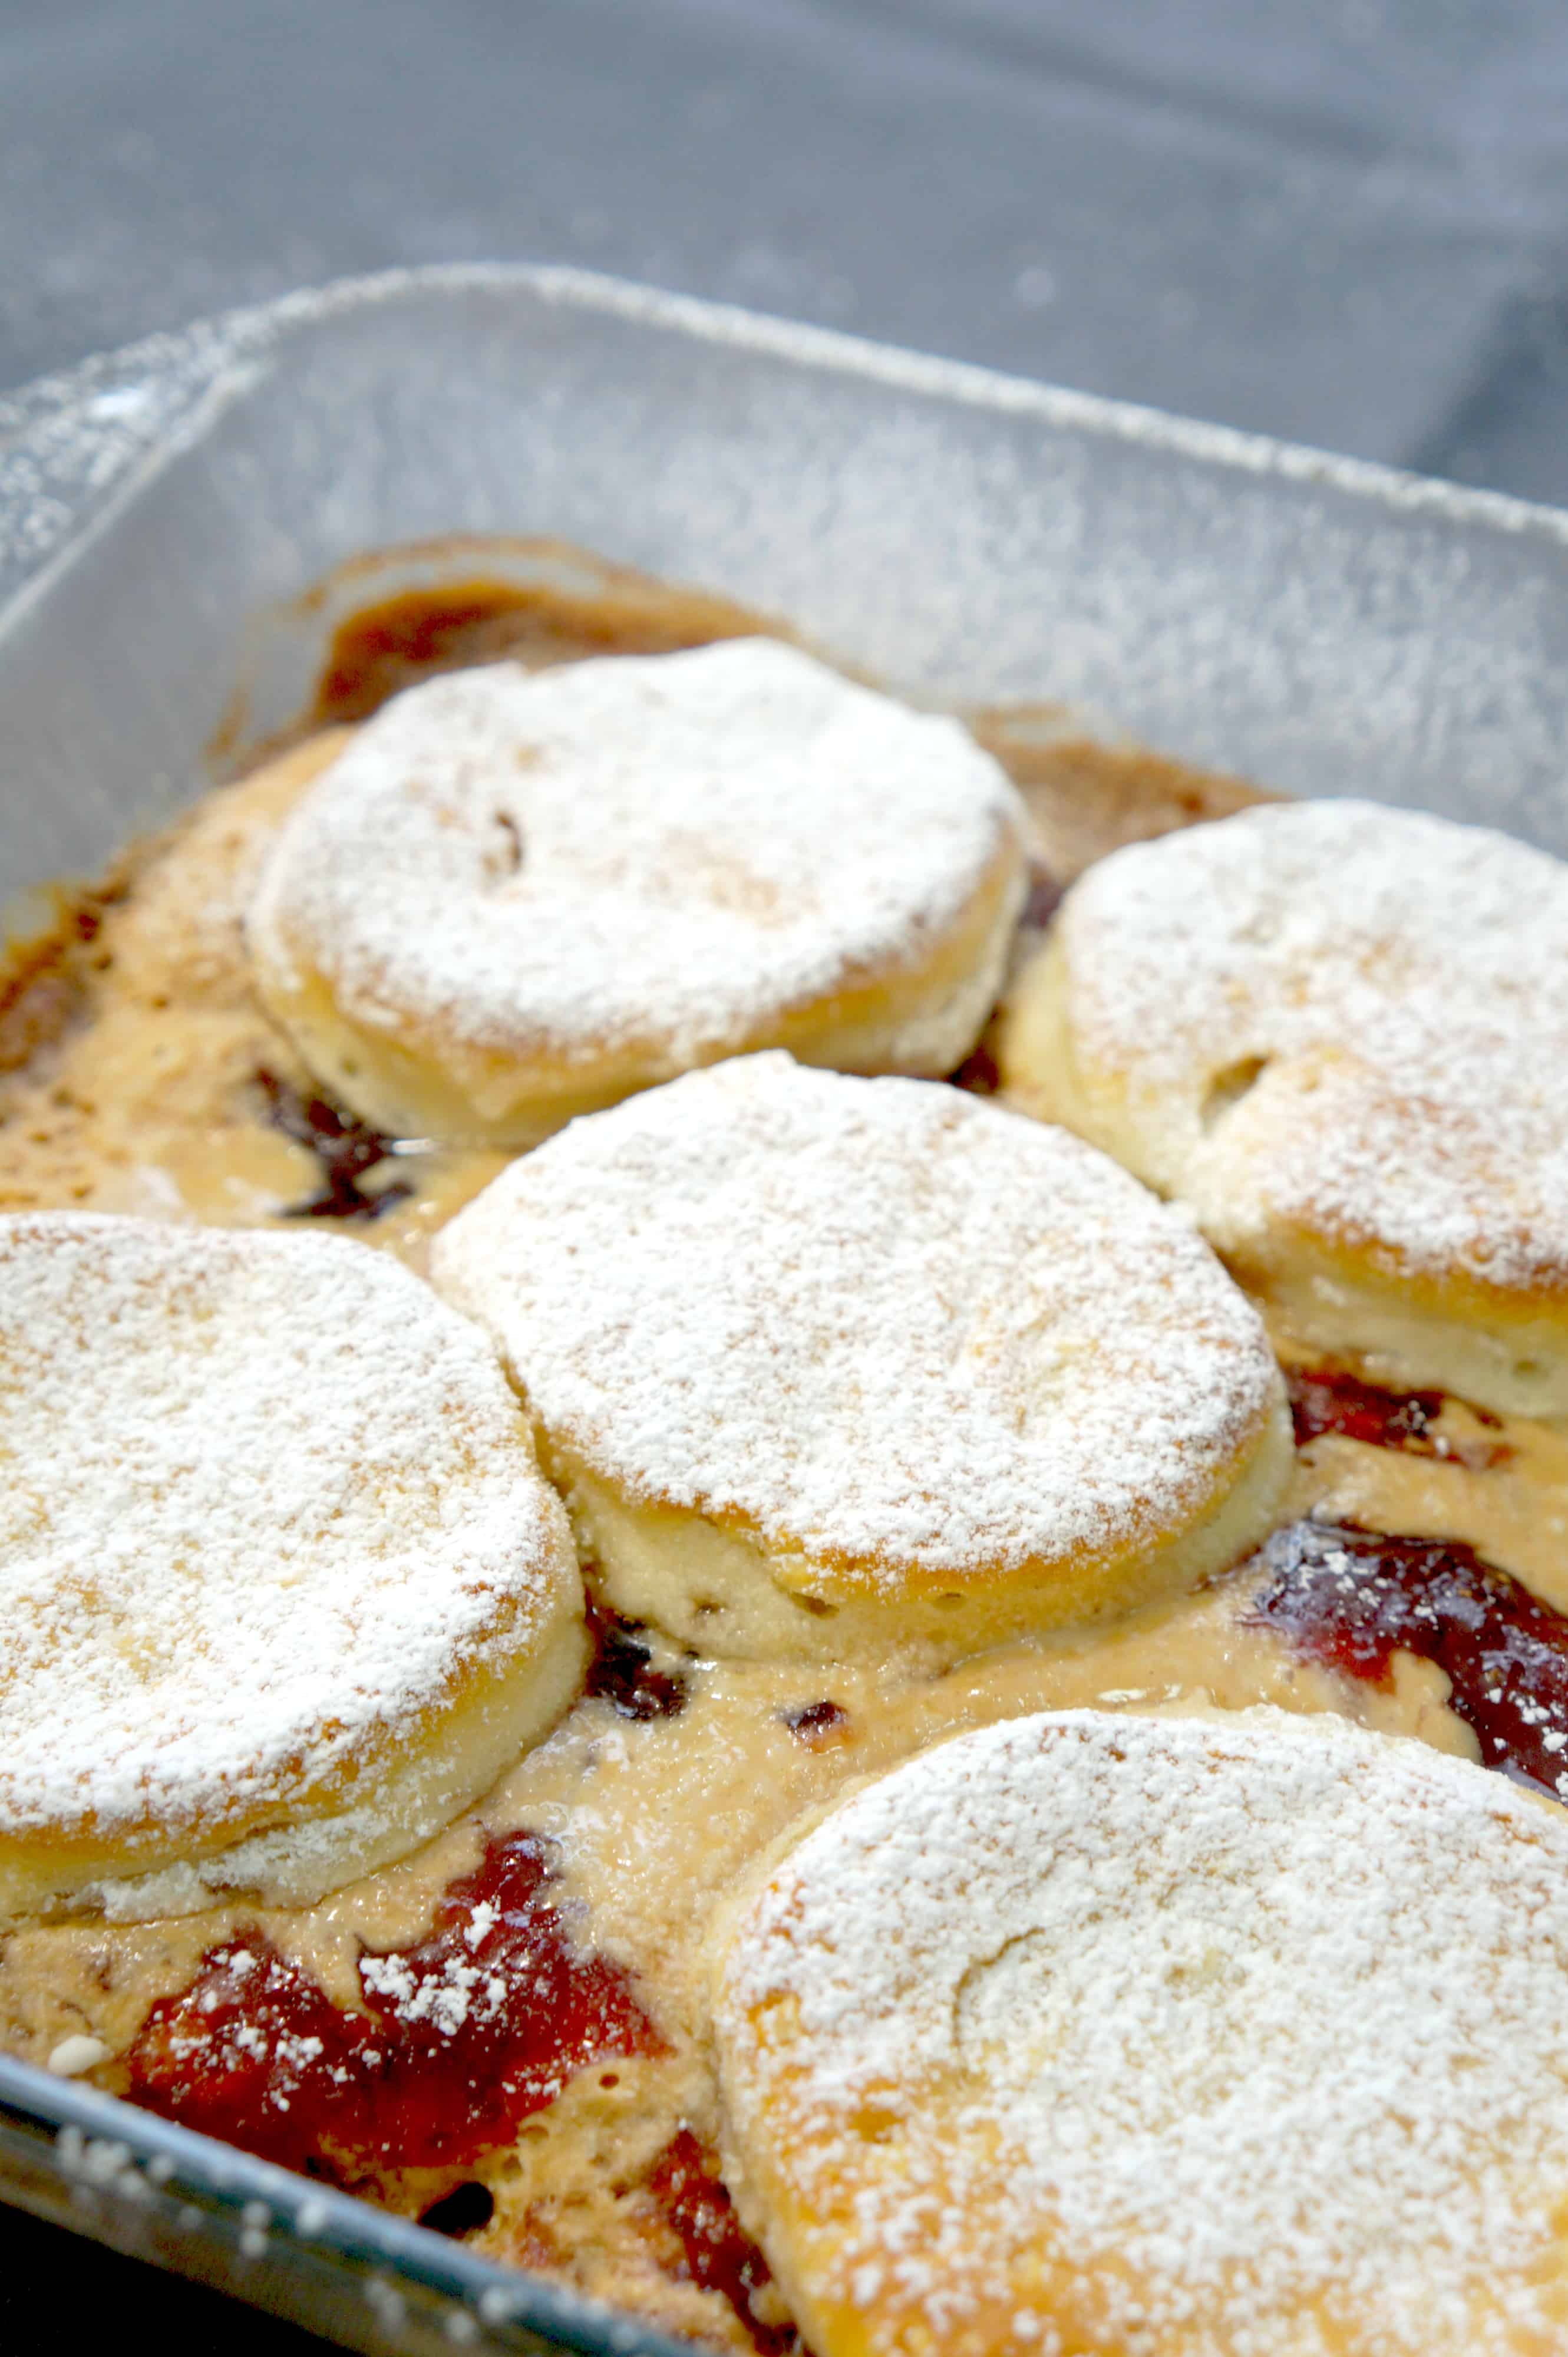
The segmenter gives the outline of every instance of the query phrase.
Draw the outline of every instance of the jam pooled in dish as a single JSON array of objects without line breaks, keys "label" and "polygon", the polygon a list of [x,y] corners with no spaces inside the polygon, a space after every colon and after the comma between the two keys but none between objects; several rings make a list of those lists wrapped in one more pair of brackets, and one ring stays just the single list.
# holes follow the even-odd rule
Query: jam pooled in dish
[{"label": "jam pooled in dish", "polygon": [[691,2280],[703,2288],[721,2293],[729,2302],[763,2357],[781,2357],[803,2348],[794,2329],[759,2318],[755,2302],[772,2279],[764,2256],[742,2229],[719,2173],[717,2160],[689,2128],[681,2129],[653,2164],[648,2185],[660,2209],[679,2239]]},{"label": "jam pooled in dish", "polygon": [[519,2122],[552,2103],[575,2071],[605,2056],[657,2055],[664,2046],[619,1967],[575,1950],[548,1894],[552,1875],[546,1845],[530,1833],[492,1840],[478,1870],[448,1888],[428,1940],[404,1953],[364,1955],[360,1965],[366,2010],[347,2012],[257,1932],[240,1932],[209,1953],[188,1988],[153,2006],[130,2052],[131,2098],[187,2126],[286,2166],[346,2182],[381,2169],[464,2166],[512,2137]]},{"label": "jam pooled in dish", "polygon": [[1338,1435],[1368,1445],[1429,1455],[1438,1453],[1430,1435],[1444,1404],[1441,1391],[1399,1393],[1377,1386],[1342,1370],[1322,1366],[1309,1370],[1286,1369],[1286,1382],[1298,1448],[1326,1434]]},{"label": "jam pooled in dish", "polygon": [[[1458,1462],[1472,1471],[1486,1471],[1507,1460],[1512,1452],[1507,1444],[1456,1440],[1435,1430],[1446,1396],[1438,1390],[1402,1392],[1386,1389],[1336,1367],[1285,1370],[1296,1444],[1300,1448],[1326,1434],[1343,1437],[1371,1446]],[[1496,1428],[1499,1420],[1489,1413],[1471,1406],[1467,1412],[1480,1425]]]},{"label": "jam pooled in dish", "polygon": [[1358,1679],[1380,1684],[1388,1678],[1394,1651],[1403,1650],[1439,1664],[1450,1681],[1449,1707],[1477,1737],[1482,1761],[1558,1799],[1568,1799],[1568,1620],[1463,1543],[1379,1534],[1348,1525],[1307,1521],[1292,1524],[1271,1537],[1260,1556],[1269,1575],[1251,1609],[1253,1617],[1283,1631],[1307,1655]]},{"label": "jam pooled in dish", "polygon": [[321,1191],[287,1210],[287,1218],[374,1220],[413,1191],[406,1181],[398,1180],[371,1193],[360,1182],[392,1150],[390,1139],[317,1096],[308,1098],[263,1068],[255,1074],[274,1127],[317,1155],[325,1180]]},{"label": "jam pooled in dish", "polygon": [[810,1748],[817,1749],[848,1740],[849,1714],[843,1706],[830,1698],[788,1709],[782,1713],[784,1722],[797,1738]]},{"label": "jam pooled in dish", "polygon": [[651,1646],[643,1641],[640,1626],[588,1599],[586,1616],[594,1648],[585,1684],[585,1695],[608,1701],[619,1715],[639,1721],[674,1717],[684,1708],[688,1693],[686,1678],[679,1672],[653,1667]]}]

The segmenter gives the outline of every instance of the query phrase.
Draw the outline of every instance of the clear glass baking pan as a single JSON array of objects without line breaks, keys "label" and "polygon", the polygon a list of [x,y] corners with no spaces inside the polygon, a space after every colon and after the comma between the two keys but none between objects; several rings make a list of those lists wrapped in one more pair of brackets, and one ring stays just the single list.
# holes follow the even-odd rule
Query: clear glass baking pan
[{"label": "clear glass baking pan", "polygon": [[[474,266],[355,282],[158,339],[0,400],[0,898],[16,903],[36,880],[95,871],[133,828],[199,789],[219,735],[264,737],[301,708],[334,604],[302,593],[360,552],[467,533],[550,536],[781,617],[828,651],[924,702],[1067,707],[1079,725],[1290,792],[1364,794],[1493,823],[1568,855],[1568,515],[564,270]],[[238,2294],[361,2351],[499,2348],[657,2352],[660,2336],[410,2226],[82,2088],[0,2059],[0,2198]],[[437,548],[411,563],[464,565]]]}]

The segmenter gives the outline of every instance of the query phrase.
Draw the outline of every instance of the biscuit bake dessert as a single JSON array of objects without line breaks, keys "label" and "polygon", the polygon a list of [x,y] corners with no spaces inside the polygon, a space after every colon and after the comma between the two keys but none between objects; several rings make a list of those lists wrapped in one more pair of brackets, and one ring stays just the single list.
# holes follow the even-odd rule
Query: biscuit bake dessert
[{"label": "biscuit bake dessert", "polygon": [[993,1004],[1026,888],[1019,812],[1006,780],[955,720],[909,712],[779,642],[756,637],[652,659],[620,656],[535,673],[494,664],[406,691],[341,750],[280,833],[247,920],[262,1000],[323,1084],[381,1132],[527,1146],[581,1114],[695,1065],[769,1044],[843,1070],[944,1073],[966,1054]]},{"label": "biscuit bake dessert", "polygon": [[[0,1674],[0,2043],[721,2348],[1305,2357],[1565,2348],[1568,1603],[1556,1364],[1556,863],[1480,831],[1357,805],[1284,808],[1026,716],[916,716],[736,614],[605,572],[599,606],[498,598],[478,636],[383,610],[301,734],[124,861],[14,963],[0,1044],[0,1316],[12,1483],[0,1563],[9,1646]],[[413,650],[436,641],[453,672],[422,683]]]}]

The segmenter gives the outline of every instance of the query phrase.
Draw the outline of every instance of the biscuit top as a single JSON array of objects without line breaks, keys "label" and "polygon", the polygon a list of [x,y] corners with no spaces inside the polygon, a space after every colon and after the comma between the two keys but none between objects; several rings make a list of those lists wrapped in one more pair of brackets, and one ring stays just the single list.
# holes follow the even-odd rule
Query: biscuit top
[{"label": "biscuit top", "polygon": [[367,1025],[394,1029],[404,1018],[471,1049],[564,1059],[652,1045],[687,1060],[740,1042],[783,1012],[920,962],[1022,831],[1022,804],[1000,768],[953,719],[915,714],[780,643],[757,638],[670,655],[598,659],[532,674],[508,663],[435,679],[399,695],[371,721],[310,792],[280,837],[252,912],[252,939],[271,960],[308,962],[327,976],[341,1009]]},{"label": "biscuit top", "polygon": [[1465,1761],[1325,1718],[1261,1710],[1219,1720],[1070,1713],[1003,1724],[940,1746],[854,1796],[799,1844],[741,1906],[722,1965],[717,2016],[725,2087],[747,2170],[781,2178],[827,2239],[803,2260],[822,2298],[873,2312],[866,2349],[968,2345],[961,2330],[980,2304],[1019,2299],[1015,2332],[973,2344],[1210,2357],[1405,2357],[1560,2346],[1563,2263],[1552,2222],[1568,2196],[1568,1818]]},{"label": "biscuit top", "polygon": [[1451,1270],[1514,1291],[1568,1282],[1568,866],[1499,834],[1348,800],[1264,807],[1113,854],[1076,885],[1058,919],[1069,967],[1069,1017],[1075,1058],[1089,1085],[1124,1091],[1143,1141],[1136,1166],[1155,1184],[1188,1199],[1222,1250],[1240,1245],[1272,1216],[1373,1251],[1395,1273]]},{"label": "biscuit top", "polygon": [[422,1282],[384,1256],[338,1237],[175,1227],[129,1219],[46,1213],[0,1218],[0,1437],[7,1461],[0,1504],[0,1831],[85,1835],[150,1823],[199,1833],[289,1803],[362,1757],[370,1768],[491,1656],[513,1658],[558,1611],[574,1571],[557,1502],[539,1474],[515,1404],[484,1341]]},{"label": "biscuit top", "polygon": [[637,1500],[693,1510],[845,1572],[852,1588],[893,1590],[911,1571],[956,1578],[1122,1552],[1194,1513],[1276,1408],[1279,1378],[1255,1314],[1185,1220],[1080,1141],[935,1083],[824,1074],[778,1052],[726,1062],[583,1120],[505,1172],[436,1239],[433,1274],[447,1296],[488,1323],[543,1427]]}]

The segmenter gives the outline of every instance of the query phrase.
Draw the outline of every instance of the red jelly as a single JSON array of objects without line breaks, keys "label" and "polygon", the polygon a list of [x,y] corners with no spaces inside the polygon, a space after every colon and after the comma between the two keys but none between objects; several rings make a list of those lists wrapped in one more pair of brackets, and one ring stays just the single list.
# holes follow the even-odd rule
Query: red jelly
[{"label": "red jelly", "polygon": [[1402,1394],[1377,1387],[1338,1369],[1326,1368],[1308,1371],[1287,1370],[1286,1376],[1297,1446],[1302,1446],[1323,1434],[1337,1434],[1377,1447],[1434,1454],[1430,1432],[1443,1406],[1443,1394],[1434,1391]]},{"label": "red jelly", "polygon": [[791,2328],[761,2321],[754,2311],[753,2298],[772,2281],[765,2258],[741,2228],[714,2157],[691,2130],[682,2128],[656,2160],[647,2182],[660,2208],[680,2240],[691,2280],[726,2298],[763,2357],[776,2357],[802,2349],[798,2334]]},{"label": "red jelly", "polygon": [[[1504,1445],[1455,1442],[1433,1431],[1445,1397],[1439,1390],[1402,1393],[1383,1389],[1339,1369],[1286,1370],[1296,1445],[1302,1446],[1325,1434],[1337,1434],[1371,1446],[1455,1460],[1474,1470],[1485,1470],[1507,1458],[1509,1451]],[[1474,1408],[1469,1412],[1484,1424],[1497,1421]]]},{"label": "red jelly", "polygon": [[406,1181],[397,1180],[374,1192],[367,1192],[360,1182],[390,1151],[391,1140],[318,1097],[307,1098],[265,1069],[255,1074],[274,1126],[316,1155],[325,1181],[319,1193],[288,1208],[285,1217],[303,1219],[341,1218],[374,1221],[397,1202],[407,1199],[413,1191]]},{"label": "red jelly", "polygon": [[687,1679],[678,1671],[661,1671],[653,1667],[651,1648],[640,1640],[639,1627],[589,1599],[586,1620],[595,1645],[585,1684],[585,1695],[608,1701],[620,1715],[640,1722],[679,1715],[687,1701]]},{"label": "red jelly", "polygon": [[788,1709],[781,1713],[784,1724],[802,1741],[814,1749],[847,1740],[849,1715],[844,1706],[831,1699],[824,1699],[816,1703]]},{"label": "red jelly", "polygon": [[378,2169],[464,2166],[510,2138],[521,2120],[550,2104],[575,2071],[603,2057],[660,2053],[666,2049],[620,1968],[575,1947],[548,1893],[553,1878],[546,1844],[522,1832],[490,1841],[480,1867],[447,1889],[429,1939],[404,1953],[365,1954],[360,1965],[367,2010],[344,2011],[257,1932],[239,1933],[208,1953],[188,1988],[153,2006],[129,2054],[131,2099],[188,2126],[294,2169],[346,2181]]},{"label": "red jelly", "polygon": [[1049,926],[1063,898],[1066,888],[1036,863],[1031,862],[1028,870],[1028,891],[1019,921],[1023,928],[1042,931]]},{"label": "red jelly", "polygon": [[995,1095],[1000,1088],[1000,1073],[993,1056],[988,1047],[982,1043],[948,1078],[950,1083],[968,1092],[983,1096]]},{"label": "red jelly", "polygon": [[1402,1649],[1438,1664],[1451,1682],[1449,1706],[1477,1735],[1483,1762],[1559,1799],[1568,1799],[1568,1620],[1464,1544],[1374,1534],[1351,1526],[1307,1521],[1276,1533],[1262,1552],[1268,1577],[1249,1615],[1283,1631],[1308,1656],[1369,1684],[1387,1683],[1393,1652]]}]

